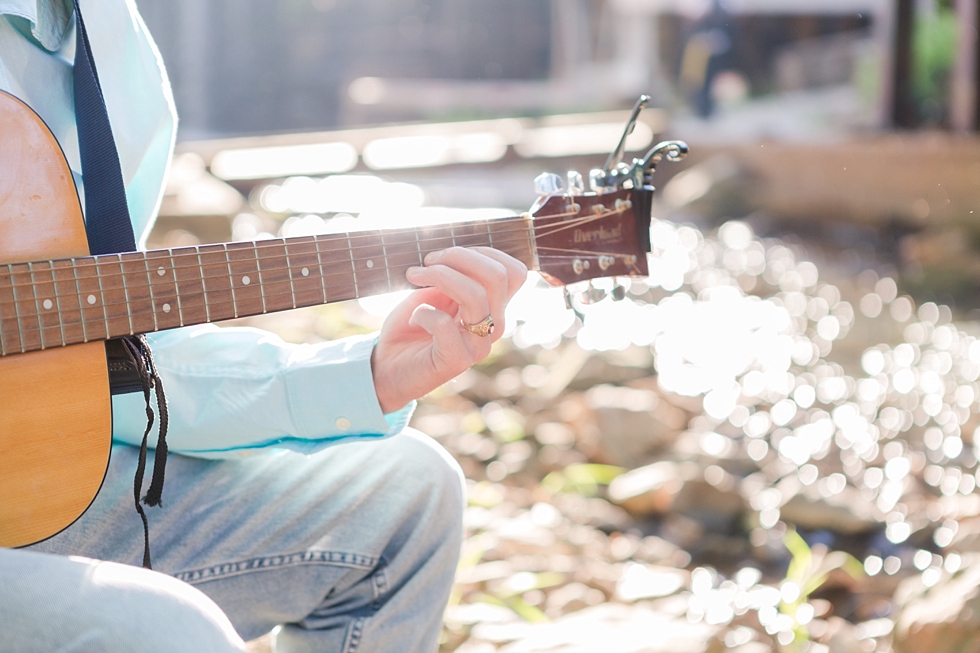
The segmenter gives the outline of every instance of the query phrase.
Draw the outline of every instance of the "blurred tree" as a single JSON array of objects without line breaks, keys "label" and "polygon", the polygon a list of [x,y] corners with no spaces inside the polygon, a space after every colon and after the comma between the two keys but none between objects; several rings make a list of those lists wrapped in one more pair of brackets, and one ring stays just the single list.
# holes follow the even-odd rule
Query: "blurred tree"
[{"label": "blurred tree", "polygon": [[940,3],[934,12],[926,12],[916,17],[913,38],[912,80],[919,121],[926,125],[945,125],[949,119],[949,88],[957,51],[958,30],[955,13],[949,1]]}]

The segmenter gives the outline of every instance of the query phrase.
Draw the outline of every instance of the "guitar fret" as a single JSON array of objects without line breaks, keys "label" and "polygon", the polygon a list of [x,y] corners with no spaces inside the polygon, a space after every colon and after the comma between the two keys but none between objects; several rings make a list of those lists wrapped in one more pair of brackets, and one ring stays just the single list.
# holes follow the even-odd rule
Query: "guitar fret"
[{"label": "guitar fret", "polygon": [[26,345],[24,339],[24,334],[22,321],[14,276],[13,265],[8,264],[8,277],[10,281],[10,286],[13,306],[18,329],[17,330],[20,347],[22,353],[26,351]]},{"label": "guitar fret", "polygon": [[293,280],[293,275],[288,246],[288,241],[284,239],[283,244],[286,261],[286,266],[289,282],[293,309],[297,307],[297,301],[295,287]]},{"label": "guitar fret", "polygon": [[387,280],[388,292],[392,291],[390,268],[385,241],[384,232],[381,232],[380,236],[382,252],[382,256],[384,259],[384,266]]},{"label": "guitar fret", "polygon": [[209,322],[217,322],[235,317],[236,310],[233,301],[231,279],[228,272],[228,259],[225,249],[219,244],[213,244],[196,247],[199,264],[196,269],[200,272],[201,291],[204,295],[203,319]]},{"label": "guitar fret", "polygon": [[268,312],[259,264],[254,243],[242,242],[228,243],[228,254],[232,275],[230,279],[231,285],[235,287],[235,294],[240,317],[262,314]]},{"label": "guitar fret", "polygon": [[[173,268],[172,252],[168,250],[158,250],[153,252],[148,252],[144,254],[148,276],[149,294],[156,327],[161,330],[183,326],[183,319],[180,308],[176,274]],[[178,311],[173,311],[176,306]]]},{"label": "guitar fret", "polygon": [[484,220],[484,224],[489,242],[489,247],[494,248],[492,233],[490,227],[490,220]]},{"label": "guitar fret", "polygon": [[255,261],[258,279],[258,286],[259,288],[262,306],[262,313],[264,314],[268,312],[265,293],[264,285],[262,277],[261,264],[259,259],[257,246],[253,246],[252,250]]},{"label": "guitar fret", "polygon": [[154,327],[154,331],[160,331],[159,324],[158,325],[156,298],[155,300],[153,289],[153,283],[149,266],[148,260],[144,255],[144,259],[143,259],[151,307],[151,311]]},{"label": "guitar fret", "polygon": [[24,339],[25,333],[23,326],[23,319],[20,308],[20,301],[17,296],[17,287],[13,265],[8,265],[8,269],[10,274],[11,286],[11,290],[13,298],[13,302],[18,325],[19,338],[21,343],[21,352],[23,353],[27,351],[26,344]]},{"label": "guitar fret", "polygon": [[134,332],[132,309],[126,278],[125,271],[123,267],[123,258],[121,253],[117,253],[121,272],[120,277],[127,308],[127,316],[129,324],[129,334],[133,336]]},{"label": "guitar fret", "polygon": [[355,296],[360,297],[360,292],[358,288],[357,277],[357,272],[355,264],[353,251],[349,233],[345,234],[347,242],[352,272],[352,277],[354,286]]},{"label": "guitar fret", "polygon": [[203,301],[205,312],[205,322],[209,323],[212,321],[206,279],[206,275],[204,271],[203,263],[199,246],[195,245],[194,248],[198,264],[197,263],[198,271],[200,276]]},{"label": "guitar fret", "polygon": [[71,266],[78,299],[80,319],[82,328],[83,342],[89,342],[86,321],[84,314],[84,304],[82,300],[82,292],[78,275],[78,269],[76,265],[76,259],[72,258],[71,261]]},{"label": "guitar fret", "polygon": [[98,280],[98,283],[101,300],[101,305],[104,319],[106,338],[109,338],[111,332],[109,327],[108,314],[106,305],[101,273],[98,260],[96,258],[95,263],[96,276]]},{"label": "guitar fret", "polygon": [[323,294],[323,302],[327,303],[326,281],[323,266],[323,262],[319,245],[319,238],[314,236],[314,242],[316,250],[317,259],[320,275],[320,283]]},{"label": "guitar fret", "polygon": [[228,276],[230,285],[234,315],[235,319],[239,317],[239,312],[236,298],[235,287],[233,280],[233,274],[227,244],[222,244],[224,251],[228,272]]},{"label": "guitar fret", "polygon": [[34,275],[33,263],[28,262],[27,265],[31,281],[31,289],[35,306],[40,342],[40,347],[42,350],[46,349],[46,345],[44,337],[44,326],[42,322],[40,306],[39,300],[37,296],[37,290],[36,281]]},{"label": "guitar fret", "polygon": [[[61,303],[61,297],[57,287],[57,279],[54,261],[48,261],[50,268],[54,291],[55,305],[58,317],[59,324],[62,342],[63,345],[67,345],[68,341],[66,335]],[[2,335],[2,330],[0,330],[0,335]]]},{"label": "guitar fret", "polygon": [[177,306],[178,317],[180,326],[184,326],[184,321],[182,307],[181,297],[179,292],[178,277],[177,278],[176,264],[173,259],[173,250],[169,249],[168,251],[171,268],[173,272],[175,292],[175,299]]},{"label": "guitar fret", "polygon": [[200,273],[204,302],[206,322],[210,323],[211,321],[210,307],[208,299],[208,292],[206,282],[206,276],[204,270],[199,246],[194,246],[198,262],[198,269]]}]

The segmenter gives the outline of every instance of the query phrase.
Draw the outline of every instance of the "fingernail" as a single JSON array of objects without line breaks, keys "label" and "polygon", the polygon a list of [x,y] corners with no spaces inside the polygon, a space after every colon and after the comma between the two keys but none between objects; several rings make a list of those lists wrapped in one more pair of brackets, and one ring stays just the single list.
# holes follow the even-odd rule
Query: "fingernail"
[{"label": "fingernail", "polygon": [[407,269],[406,273],[406,277],[410,279],[414,277],[418,277],[419,275],[423,273],[423,267],[411,267]]},{"label": "fingernail", "polygon": [[440,259],[442,255],[442,251],[435,251],[429,253],[425,256],[424,261],[426,265],[431,265],[435,263]]}]

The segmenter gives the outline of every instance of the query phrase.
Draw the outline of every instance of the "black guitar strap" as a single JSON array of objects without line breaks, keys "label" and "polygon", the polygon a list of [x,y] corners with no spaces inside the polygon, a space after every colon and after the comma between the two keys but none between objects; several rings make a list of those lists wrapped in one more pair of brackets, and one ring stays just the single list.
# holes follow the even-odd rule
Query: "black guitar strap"
[{"label": "black guitar strap", "polygon": [[[76,20],[76,46],[73,71],[74,101],[85,196],[86,233],[91,255],[109,254],[136,251],[136,244],[126,198],[120,162],[111,129],[106,107],[78,0],[73,0]],[[150,506],[161,505],[167,450],[166,439],[168,412],[162,383],[154,365],[151,350],[144,336],[134,335],[106,343],[111,390],[113,394],[142,390],[146,404],[147,424],[142,440],[134,486],[134,500],[144,526],[144,567],[151,568],[147,518],[140,501],[148,447],[148,436],[155,420],[150,398],[153,389],[160,417],[158,437],[151,483],[143,502]]]}]

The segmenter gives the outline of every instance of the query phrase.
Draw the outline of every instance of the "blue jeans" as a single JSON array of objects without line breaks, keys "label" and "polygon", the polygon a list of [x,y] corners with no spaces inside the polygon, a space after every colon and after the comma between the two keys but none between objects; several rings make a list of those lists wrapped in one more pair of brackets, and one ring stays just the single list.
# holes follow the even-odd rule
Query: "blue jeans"
[{"label": "blue jeans", "polygon": [[242,651],[243,643],[278,626],[275,643],[277,652],[434,651],[459,554],[462,532],[463,484],[459,467],[441,447],[419,432],[409,430],[386,441],[342,444],[309,457],[291,453],[260,455],[236,461],[209,461],[172,455],[168,463],[163,508],[148,509],[154,572],[99,561],[141,564],[143,531],[131,497],[137,450],[115,445],[106,481],[94,504],[79,521],[57,536],[24,550],[0,550],[0,651]]}]

